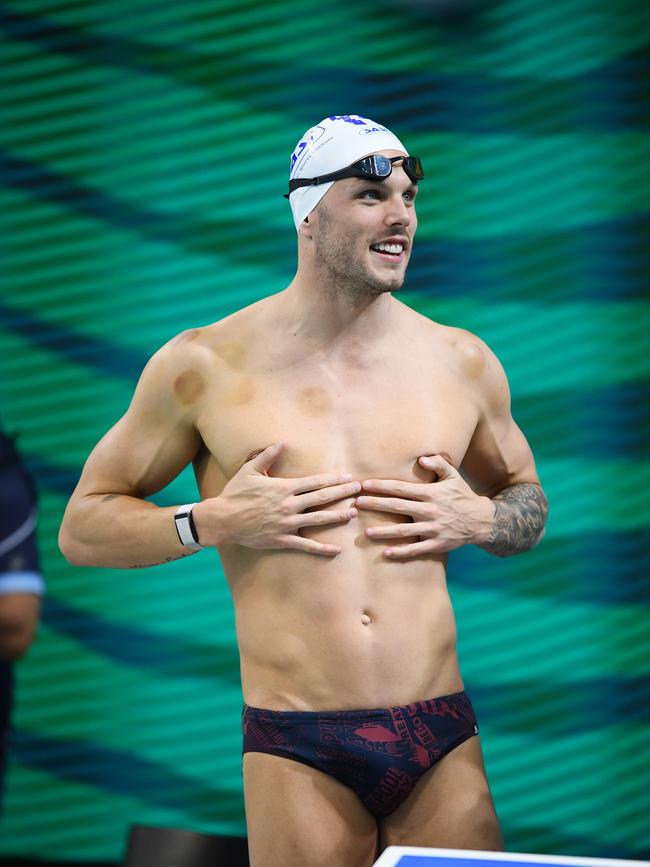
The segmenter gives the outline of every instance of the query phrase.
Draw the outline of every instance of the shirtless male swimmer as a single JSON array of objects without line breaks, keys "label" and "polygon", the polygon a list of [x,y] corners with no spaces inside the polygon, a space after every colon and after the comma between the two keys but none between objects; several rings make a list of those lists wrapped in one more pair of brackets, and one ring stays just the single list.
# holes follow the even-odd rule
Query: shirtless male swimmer
[{"label": "shirtless male swimmer", "polygon": [[[304,135],[291,158],[290,201],[298,233],[298,273],[287,288],[211,325],[181,333],[150,358],[128,410],[91,453],[65,513],[59,543],[66,558],[75,565],[128,568],[167,562],[193,553],[200,546],[218,549],[234,602],[244,701],[244,790],[252,867],[367,867],[391,844],[498,850],[504,845],[485,774],[475,718],[457,664],[454,617],[446,585],[447,552],[469,543],[501,557],[531,549],[543,536],[547,507],[529,445],[510,415],[509,385],[497,358],[477,336],[424,318],[392,296],[402,286],[417,223],[415,202],[422,166],[385,127],[359,116],[328,117]],[[158,507],[145,499],[170,483],[192,461],[201,498],[193,507]]]}]

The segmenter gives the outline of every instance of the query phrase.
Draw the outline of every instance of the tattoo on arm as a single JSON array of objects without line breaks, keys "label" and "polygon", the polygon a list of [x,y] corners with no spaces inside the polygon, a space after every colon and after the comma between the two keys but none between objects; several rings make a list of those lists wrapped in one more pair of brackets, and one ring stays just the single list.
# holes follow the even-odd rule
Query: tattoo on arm
[{"label": "tattoo on arm", "polygon": [[543,537],[548,510],[547,498],[539,485],[531,483],[520,483],[508,487],[492,498],[495,505],[494,525],[489,541],[479,546],[491,554],[502,557],[531,550]]}]

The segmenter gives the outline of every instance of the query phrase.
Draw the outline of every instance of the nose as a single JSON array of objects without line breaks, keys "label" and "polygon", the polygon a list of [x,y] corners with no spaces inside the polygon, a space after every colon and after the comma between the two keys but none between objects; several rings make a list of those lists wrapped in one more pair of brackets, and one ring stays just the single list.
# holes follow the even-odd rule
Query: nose
[{"label": "nose", "polygon": [[387,198],[386,219],[387,224],[392,225],[398,225],[406,227],[410,225],[413,216],[412,212],[412,208],[407,205],[401,193],[397,193]]}]

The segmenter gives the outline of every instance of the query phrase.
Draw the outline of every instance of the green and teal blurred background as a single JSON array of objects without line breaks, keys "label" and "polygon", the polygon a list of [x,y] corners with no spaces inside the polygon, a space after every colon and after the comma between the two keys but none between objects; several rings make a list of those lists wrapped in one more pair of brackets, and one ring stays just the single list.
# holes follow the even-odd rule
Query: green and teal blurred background
[{"label": "green and teal blurred background", "polygon": [[[19,440],[42,493],[39,537],[48,592],[38,640],[19,670],[19,689],[0,853],[57,859],[116,860],[130,822],[178,826],[216,833],[245,834],[240,772],[240,687],[230,599],[214,551],[155,569],[121,571],[72,568],[61,557],[55,540],[63,509],[90,449],[126,408],[145,360],[181,329],[212,322],[288,284],[295,266],[295,233],[284,193],[291,151],[304,130],[329,114],[360,113],[390,126],[424,162],[427,176],[420,189],[418,238],[402,299],[431,318],[473,330],[497,352],[511,380],[514,415],[531,443],[551,506],[547,537],[533,553],[503,561],[466,548],[451,557],[450,585],[459,620],[461,665],[481,722],[488,772],[509,848],[522,851],[636,858],[650,855],[649,397],[650,157],[650,6],[643,0],[524,0],[405,2],[198,0],[164,4],[144,0],[19,0],[1,4],[1,292],[0,415]],[[187,471],[155,501],[165,505],[191,501],[195,483]]]}]

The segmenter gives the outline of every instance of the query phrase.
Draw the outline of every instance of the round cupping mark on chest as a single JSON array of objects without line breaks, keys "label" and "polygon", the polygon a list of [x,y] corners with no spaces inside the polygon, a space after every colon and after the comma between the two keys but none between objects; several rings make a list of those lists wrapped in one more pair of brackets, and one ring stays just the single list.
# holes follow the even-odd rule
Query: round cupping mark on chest
[{"label": "round cupping mark on chest", "polygon": [[229,367],[235,370],[242,370],[247,357],[247,352],[245,347],[242,343],[235,341],[228,341],[217,344],[214,348],[215,354]]},{"label": "round cupping mark on chest", "polygon": [[228,408],[241,407],[251,402],[255,396],[256,390],[255,383],[252,377],[239,377],[224,391],[223,398],[223,406]]},{"label": "round cupping mark on chest", "polygon": [[306,387],[299,391],[297,395],[297,402],[300,409],[306,416],[319,417],[327,414],[332,411],[332,401],[327,391],[321,387]]}]

